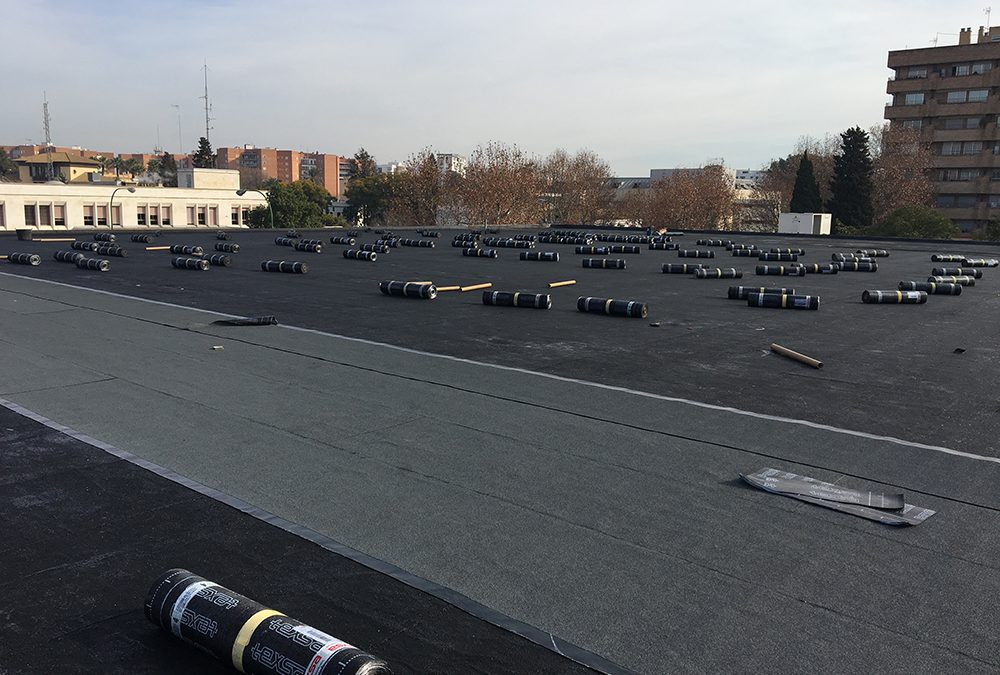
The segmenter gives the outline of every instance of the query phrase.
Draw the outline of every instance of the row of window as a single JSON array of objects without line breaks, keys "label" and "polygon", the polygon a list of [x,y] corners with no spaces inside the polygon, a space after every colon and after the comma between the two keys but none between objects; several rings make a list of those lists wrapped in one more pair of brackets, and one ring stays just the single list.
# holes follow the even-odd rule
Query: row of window
[{"label": "row of window", "polygon": [[981,201],[986,203],[991,208],[1000,208],[1000,195],[955,195],[943,194],[936,197],[936,206],[940,208],[972,208],[977,206]]},{"label": "row of window", "polygon": [[905,72],[901,69],[896,72],[905,79],[923,79],[927,78],[930,71],[936,71],[941,77],[956,76],[963,76],[984,74],[991,71],[993,67],[993,62],[973,62],[975,63],[958,64],[954,64],[938,68],[931,68],[927,66],[921,66],[908,68]]},{"label": "row of window", "polygon": [[[955,130],[983,128],[988,124],[993,123],[1000,127],[1000,115],[996,116],[990,115],[985,117],[976,116],[966,117],[959,117],[937,118],[933,120],[927,120],[929,127],[931,122],[934,122],[934,128],[945,130]],[[923,129],[925,120],[921,118],[913,118],[909,119],[901,120],[901,126],[906,129],[917,130]]]},{"label": "row of window", "polygon": [[[945,103],[951,104],[958,103],[967,103],[984,102],[988,100],[989,89],[977,89],[973,90],[955,90],[946,92]],[[924,92],[912,92],[904,94],[903,101],[903,105],[923,105],[926,100],[926,96]]]},{"label": "row of window", "polygon": [[[55,227],[78,226],[78,223],[67,223],[66,203],[26,203],[24,207],[24,224],[29,227]],[[173,226],[171,205],[142,203],[136,205],[136,225],[144,227]],[[219,207],[215,205],[194,205],[186,207],[187,225],[219,226]],[[85,203],[82,207],[82,223],[83,227],[108,226],[108,208],[107,204]],[[247,222],[251,208],[234,206],[231,209],[231,224],[243,226]],[[113,226],[122,226],[121,205],[115,204],[113,215]],[[0,229],[5,228],[5,204],[0,201]]]}]

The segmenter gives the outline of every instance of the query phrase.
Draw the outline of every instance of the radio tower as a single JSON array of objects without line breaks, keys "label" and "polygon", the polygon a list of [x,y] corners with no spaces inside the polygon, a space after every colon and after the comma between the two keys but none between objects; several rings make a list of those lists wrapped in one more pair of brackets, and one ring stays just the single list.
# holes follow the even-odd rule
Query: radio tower
[{"label": "radio tower", "polygon": [[50,118],[47,100],[47,92],[43,91],[43,128],[45,140],[46,150],[45,150],[48,155],[48,170],[47,179],[51,181],[54,177],[54,169],[52,159],[52,146],[50,128]]},{"label": "radio tower", "polygon": [[204,95],[198,98],[203,98],[205,102],[205,118],[206,130],[205,139],[210,141],[210,130],[214,127],[211,127],[210,123],[214,118],[210,117],[211,107],[208,90],[208,83],[207,76],[208,70],[206,61],[203,67],[204,73]]}]

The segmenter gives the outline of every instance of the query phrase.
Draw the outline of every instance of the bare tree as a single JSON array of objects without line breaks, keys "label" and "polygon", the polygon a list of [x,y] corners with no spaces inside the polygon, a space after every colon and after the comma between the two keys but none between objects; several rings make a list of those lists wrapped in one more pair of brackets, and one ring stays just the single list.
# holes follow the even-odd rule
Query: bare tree
[{"label": "bare tree", "polygon": [[454,200],[455,182],[456,175],[442,168],[432,148],[426,148],[409,158],[405,164],[405,170],[397,174],[397,188],[394,194],[390,211],[393,222],[424,227],[433,227],[438,225],[445,210],[452,206]]},{"label": "bare tree", "polygon": [[732,177],[723,165],[709,165],[697,170],[677,170],[653,184],[649,217],[651,225],[659,227],[674,227],[684,229],[732,229],[734,225],[735,189]]},{"label": "bare tree", "polygon": [[653,223],[651,210],[653,198],[652,190],[639,188],[640,189],[628,189],[622,198],[613,204],[611,214],[613,219],[624,221],[629,225],[638,226],[645,226]]},{"label": "bare tree", "polygon": [[933,185],[928,174],[928,168],[932,163],[932,150],[927,138],[919,131],[886,124],[873,127],[870,132],[872,156],[874,160],[874,181],[873,202],[876,224],[881,223],[894,211],[905,206],[922,205],[931,206],[933,194]]},{"label": "bare tree", "polygon": [[545,219],[554,224],[591,224],[608,216],[613,194],[609,182],[611,178],[610,166],[594,152],[587,150],[578,151],[575,155],[569,155],[564,149],[557,149],[546,158],[540,168],[543,194],[546,210]]},{"label": "bare tree", "polygon": [[538,223],[541,215],[540,187],[537,164],[515,145],[508,145],[497,142],[489,142],[485,147],[479,146],[469,159],[465,176],[459,187],[461,217],[464,222],[477,225]]}]

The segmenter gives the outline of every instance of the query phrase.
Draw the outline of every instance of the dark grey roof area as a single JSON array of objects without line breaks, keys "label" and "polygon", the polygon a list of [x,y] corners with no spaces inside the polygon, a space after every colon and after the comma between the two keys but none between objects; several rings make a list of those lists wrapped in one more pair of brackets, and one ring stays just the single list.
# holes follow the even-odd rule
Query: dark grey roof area
[{"label": "dark grey roof area", "polygon": [[[926,305],[863,305],[860,293],[928,277],[935,252],[965,252],[962,243],[854,242],[825,238],[746,236],[739,241],[806,248],[805,262],[829,262],[831,252],[873,247],[890,249],[878,272],[757,278],[753,258],[733,258],[722,248],[707,263],[744,269],[742,280],[702,280],[659,273],[663,262],[685,262],[670,250],[627,255],[627,270],[583,270],[572,246],[537,245],[561,253],[559,263],[521,261],[513,248],[494,259],[462,257],[445,231],[434,249],[399,248],[371,263],[344,259],[333,245],[317,256],[275,246],[272,233],[234,233],[242,248],[231,267],[198,272],[170,268],[170,254],[134,246],[103,275],[51,261],[56,245],[0,238],[0,248],[42,254],[41,267],[7,265],[0,280],[1,397],[332,539],[628,668],[643,672],[814,669],[818,660],[836,659],[839,668],[924,672],[996,670],[1000,623],[988,599],[997,595],[997,430],[997,269],[956,297],[932,296]],[[894,528],[754,490],[738,475],[770,466],[848,487],[904,492],[908,502],[938,511],[919,527]],[[430,280],[442,286],[492,282],[495,290],[548,291],[547,282],[575,278],[577,285],[552,290],[552,310],[486,307],[477,293],[443,293],[433,302],[385,297],[377,289],[383,279]],[[790,286],[823,299],[819,311],[773,310],[725,299],[728,285]],[[650,305],[647,321],[578,313],[578,295],[640,300]],[[232,315],[276,314],[281,327],[214,327],[214,312]],[[307,275],[264,273],[258,265],[265,258],[307,261]],[[769,352],[774,341],[825,361],[817,371]],[[156,242],[213,245],[213,234],[169,233]],[[969,245],[975,257],[998,257],[998,249]],[[675,239],[694,249],[694,234]],[[162,556],[163,568],[182,564]]]}]

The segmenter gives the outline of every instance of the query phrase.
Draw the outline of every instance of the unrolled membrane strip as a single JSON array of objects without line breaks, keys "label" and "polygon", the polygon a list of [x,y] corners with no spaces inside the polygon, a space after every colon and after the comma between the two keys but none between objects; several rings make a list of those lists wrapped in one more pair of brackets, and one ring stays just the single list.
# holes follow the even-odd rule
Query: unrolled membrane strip
[{"label": "unrolled membrane strip", "polygon": [[764,468],[753,474],[740,474],[741,479],[753,486],[768,492],[797,499],[889,525],[918,525],[933,515],[936,511],[903,503],[898,507],[892,506],[903,501],[903,496],[894,494],[867,493],[827,483],[811,478],[771,468]]},{"label": "unrolled membrane strip", "polygon": [[274,325],[278,325],[278,321],[274,315],[265,315],[263,316],[217,320],[211,323],[214,325],[237,326],[251,326]]}]

